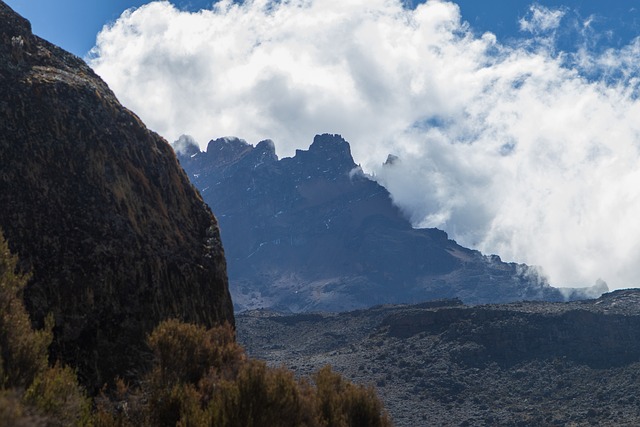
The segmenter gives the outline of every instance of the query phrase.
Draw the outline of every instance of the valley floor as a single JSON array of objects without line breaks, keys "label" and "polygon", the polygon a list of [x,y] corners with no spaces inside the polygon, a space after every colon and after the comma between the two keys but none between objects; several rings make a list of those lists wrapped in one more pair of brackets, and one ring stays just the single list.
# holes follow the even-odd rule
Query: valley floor
[{"label": "valley floor", "polygon": [[236,315],[238,339],[251,356],[264,359],[273,365],[283,365],[302,375],[307,375],[328,364],[354,382],[374,385],[383,400],[395,424],[399,426],[436,425],[448,426],[535,425],[581,426],[586,425],[636,426],[640,421],[640,341],[633,330],[640,330],[637,301],[638,291],[606,295],[596,302],[578,303],[526,303],[497,306],[466,307],[455,304],[446,307],[412,306],[389,306],[338,314],[307,314],[285,315],[259,310]]}]

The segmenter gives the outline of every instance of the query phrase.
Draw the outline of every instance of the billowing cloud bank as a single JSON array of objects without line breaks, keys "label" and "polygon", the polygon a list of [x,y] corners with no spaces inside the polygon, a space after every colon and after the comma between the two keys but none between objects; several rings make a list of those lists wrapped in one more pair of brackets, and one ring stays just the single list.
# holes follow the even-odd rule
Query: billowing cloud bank
[{"label": "billowing cloud bank", "polygon": [[[542,266],[554,285],[589,286],[600,276],[612,287],[640,286],[640,103],[637,98],[640,43],[595,55],[585,47],[569,55],[554,50],[554,32],[562,22],[564,11],[535,6],[520,21],[523,39],[506,45],[489,33],[478,35],[461,20],[457,5],[434,0],[407,10],[400,0],[257,0],[238,5],[226,0],[198,13],[179,11],[167,2],[155,2],[128,13],[100,33],[91,63],[126,105],[139,113],[145,122],[171,141],[188,132],[204,146],[210,138],[234,134],[254,143],[267,137],[275,140],[279,155],[292,155],[294,148],[306,148],[317,132],[341,133],[351,144],[355,159],[386,186],[416,226],[441,227],[461,243],[512,260]],[[401,161],[382,168],[388,152],[399,156]]]}]

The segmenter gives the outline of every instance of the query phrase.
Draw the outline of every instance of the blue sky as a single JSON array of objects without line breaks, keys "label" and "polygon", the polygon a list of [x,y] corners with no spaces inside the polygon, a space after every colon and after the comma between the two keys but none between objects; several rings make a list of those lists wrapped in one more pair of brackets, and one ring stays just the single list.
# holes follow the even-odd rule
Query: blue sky
[{"label": "blue sky", "polygon": [[[150,2],[143,0],[120,0],[98,1],[71,0],[4,0],[13,8],[31,21],[35,33],[83,58],[94,45],[97,33],[107,24],[117,19],[124,10],[133,7],[137,7]],[[576,18],[586,18],[594,15],[593,28],[603,35],[599,42],[601,46],[619,46],[627,43],[640,33],[640,6],[636,0],[618,0],[611,2],[596,0],[585,1],[577,0],[542,0],[535,3],[545,6],[565,8],[570,11],[570,15]],[[458,0],[463,18],[478,32],[491,31],[502,40],[523,36],[519,30],[518,20],[526,14],[532,2],[517,0]],[[212,6],[212,0],[178,0],[171,2],[182,10],[194,11]],[[572,49],[576,36],[575,30],[567,28],[561,43],[561,48]]]},{"label": "blue sky", "polygon": [[[143,0],[102,0],[96,1],[74,0],[7,0],[6,3],[19,13],[31,21],[34,32],[38,35],[82,57],[92,48],[95,43],[96,36],[103,26],[117,19],[125,9],[137,7],[150,2]],[[178,7],[190,10],[194,10],[208,6],[213,2],[198,0],[183,0],[174,2]]]},{"label": "blue sky", "polygon": [[[130,1],[10,0],[10,4],[32,22],[35,33],[86,59],[122,101],[150,127],[171,142],[188,133],[203,149],[211,138],[234,135],[253,143],[272,138],[279,156],[290,156],[298,149],[306,149],[317,133],[340,133],[350,142],[355,162],[389,190],[394,201],[417,227],[438,227],[465,246],[500,255],[505,260],[541,266],[552,283],[559,286],[591,286],[601,277],[612,288],[640,286],[640,39],[638,0],[539,0],[460,0],[456,3],[434,0],[407,5],[411,0],[256,0],[239,4],[226,0],[201,11],[209,2],[187,1],[144,4]],[[401,159],[392,166],[381,166],[390,152]],[[138,8],[122,15],[128,7]]]}]

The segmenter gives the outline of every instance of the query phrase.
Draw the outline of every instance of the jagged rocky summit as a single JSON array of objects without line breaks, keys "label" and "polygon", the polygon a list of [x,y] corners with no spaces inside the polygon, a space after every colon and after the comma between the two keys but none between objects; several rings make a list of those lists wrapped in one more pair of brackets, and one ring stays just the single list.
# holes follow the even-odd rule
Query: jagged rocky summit
[{"label": "jagged rocky summit", "polygon": [[[415,229],[392,202],[387,190],[364,174],[352,158],[349,145],[340,135],[317,135],[308,150],[297,150],[293,157],[277,159],[273,142],[266,140],[253,146],[237,138],[222,138],[211,141],[204,153],[186,136],[174,143],[180,162],[219,219],[228,260],[231,293],[237,310],[265,307],[287,311],[346,310],[386,303],[402,303],[457,297],[466,303],[491,303],[524,300],[564,300],[564,295],[528,266],[502,262],[498,256],[487,256],[459,245],[439,229]],[[585,295],[576,291],[573,298]]]},{"label": "jagged rocky summit", "polygon": [[55,324],[52,357],[77,367],[81,378],[88,387],[100,387],[115,375],[126,376],[139,365],[146,334],[162,319],[174,317],[207,325],[235,321],[227,285],[226,266],[216,220],[188,179],[167,142],[144,126],[135,114],[122,107],[105,83],[80,59],[33,35],[29,23],[0,1],[0,194],[0,225],[12,249],[20,258],[22,268],[32,274],[24,296],[33,320],[41,326],[48,313],[53,313]]}]

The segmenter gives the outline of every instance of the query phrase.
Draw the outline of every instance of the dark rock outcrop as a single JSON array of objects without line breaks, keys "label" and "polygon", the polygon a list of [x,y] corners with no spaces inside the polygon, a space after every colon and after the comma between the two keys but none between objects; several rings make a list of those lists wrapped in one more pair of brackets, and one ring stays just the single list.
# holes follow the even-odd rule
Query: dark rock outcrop
[{"label": "dark rock outcrop", "polygon": [[389,336],[405,338],[420,334],[435,335],[442,334],[443,340],[473,344],[474,352],[460,352],[458,361],[473,366],[482,366],[493,363],[505,366],[513,366],[528,360],[561,358],[596,368],[605,368],[621,366],[640,361],[640,290],[623,290],[606,294],[595,300],[548,304],[537,302],[529,302],[471,307],[465,306],[437,310],[415,306],[390,315],[381,322],[381,327],[386,328]]},{"label": "dark rock outcrop", "polygon": [[33,35],[29,23],[0,1],[0,193],[0,224],[13,251],[19,255],[23,269],[32,274],[25,296],[27,306],[35,322],[41,324],[49,312],[55,316],[53,356],[78,368],[81,379],[90,387],[100,386],[115,375],[126,376],[140,366],[141,350],[147,333],[162,319],[174,317],[207,325],[233,321],[232,306],[227,286],[226,265],[216,220],[180,167],[169,144],[144,126],[135,114],[122,107],[104,82],[80,59]]},{"label": "dark rock outcrop", "polygon": [[[502,262],[498,256],[487,256],[459,245],[439,229],[415,229],[392,203],[388,191],[363,173],[353,160],[348,143],[340,135],[317,135],[308,150],[297,150],[295,156],[278,160],[272,141],[262,141],[255,147],[237,138],[220,138],[209,143],[206,152],[202,152],[185,136],[175,144],[181,163],[219,219],[228,260],[231,291],[237,310],[265,307],[294,311],[319,310],[345,310],[385,303],[418,302],[433,299],[457,297],[467,303],[506,302],[520,300],[564,300],[563,294],[527,266]],[[583,294],[577,291],[574,299]]]}]

